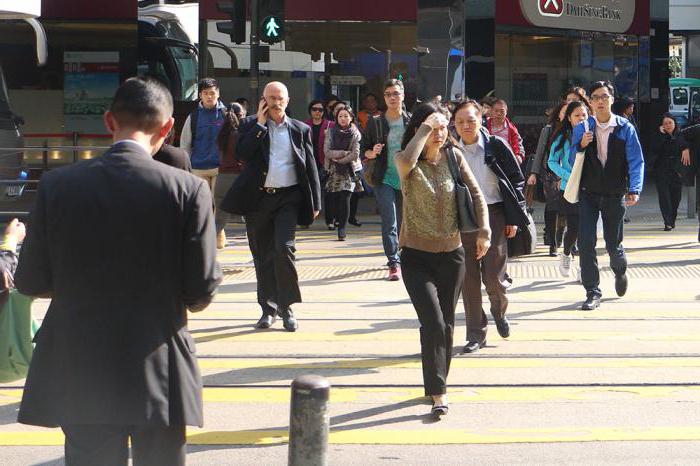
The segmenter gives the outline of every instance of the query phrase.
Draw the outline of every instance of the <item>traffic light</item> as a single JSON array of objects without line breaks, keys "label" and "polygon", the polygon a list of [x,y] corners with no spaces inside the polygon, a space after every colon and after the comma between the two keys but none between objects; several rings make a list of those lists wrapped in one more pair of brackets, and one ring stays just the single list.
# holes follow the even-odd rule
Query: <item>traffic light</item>
[{"label": "traffic light", "polygon": [[216,23],[218,32],[224,33],[229,35],[233,43],[240,44],[246,42],[246,0],[235,0],[231,1],[217,1],[217,9],[222,12],[228,14],[231,20],[218,22]]},{"label": "traffic light", "polygon": [[272,44],[280,42],[284,40],[285,32],[285,0],[259,0],[258,19],[258,34],[260,41]]}]

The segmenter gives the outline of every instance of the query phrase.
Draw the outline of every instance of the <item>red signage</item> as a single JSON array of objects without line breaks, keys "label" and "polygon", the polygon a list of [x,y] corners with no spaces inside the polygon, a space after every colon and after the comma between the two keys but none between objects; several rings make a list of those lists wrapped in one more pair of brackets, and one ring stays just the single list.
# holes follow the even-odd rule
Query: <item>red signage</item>
[{"label": "red signage", "polygon": [[563,0],[538,0],[538,6],[540,14],[544,16],[552,16],[557,17],[563,15]]}]

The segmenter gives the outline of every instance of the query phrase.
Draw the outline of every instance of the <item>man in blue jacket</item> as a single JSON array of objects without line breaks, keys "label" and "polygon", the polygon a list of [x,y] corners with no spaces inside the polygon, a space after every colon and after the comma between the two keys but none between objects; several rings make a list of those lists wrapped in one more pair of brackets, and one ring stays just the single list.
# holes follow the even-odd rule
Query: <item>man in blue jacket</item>
[{"label": "man in blue jacket", "polygon": [[[216,185],[220,164],[220,156],[217,144],[217,138],[225,119],[226,107],[219,99],[220,95],[217,81],[211,78],[203,78],[198,85],[200,101],[197,108],[187,117],[183,127],[180,140],[180,147],[188,153],[191,159],[192,173],[201,178],[208,184],[213,198],[215,194]],[[222,250],[225,246],[226,239],[221,216],[217,214],[217,248]]]},{"label": "man in blue jacket", "polygon": [[614,102],[614,87],[610,82],[598,81],[593,84],[589,93],[595,115],[574,128],[573,142],[570,154],[572,166],[578,151],[586,153],[580,182],[579,213],[580,218],[578,242],[581,268],[581,280],[587,294],[581,310],[592,310],[599,307],[601,296],[599,271],[595,247],[597,238],[596,229],[598,218],[602,216],[606,249],[610,258],[610,266],[615,275],[615,289],[618,296],[624,296],[628,286],[628,280],[626,275],[627,261],[622,243],[623,237],[623,223],[626,207],[636,205],[643,187],[644,161],[641,147],[635,128],[627,119],[613,114],[611,110]]}]

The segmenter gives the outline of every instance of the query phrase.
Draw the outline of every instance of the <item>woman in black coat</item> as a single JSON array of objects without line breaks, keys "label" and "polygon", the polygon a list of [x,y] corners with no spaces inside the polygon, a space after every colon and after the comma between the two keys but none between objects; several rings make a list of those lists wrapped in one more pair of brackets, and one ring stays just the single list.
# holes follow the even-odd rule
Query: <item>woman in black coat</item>
[{"label": "woman in black coat", "polygon": [[682,153],[688,150],[688,146],[680,131],[674,116],[667,113],[663,115],[661,125],[655,137],[652,148],[655,160],[654,166],[657,177],[657,188],[660,207],[664,223],[664,231],[674,230],[682,191]]}]

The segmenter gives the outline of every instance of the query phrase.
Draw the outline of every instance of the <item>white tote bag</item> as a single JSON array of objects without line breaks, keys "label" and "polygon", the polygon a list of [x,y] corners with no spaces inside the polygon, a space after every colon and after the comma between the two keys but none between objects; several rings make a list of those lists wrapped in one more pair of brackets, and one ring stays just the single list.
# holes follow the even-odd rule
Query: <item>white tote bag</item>
[{"label": "white tote bag", "polygon": [[585,152],[577,152],[570,176],[569,176],[564,193],[564,199],[573,204],[579,202],[579,194],[580,182],[582,174]]}]

